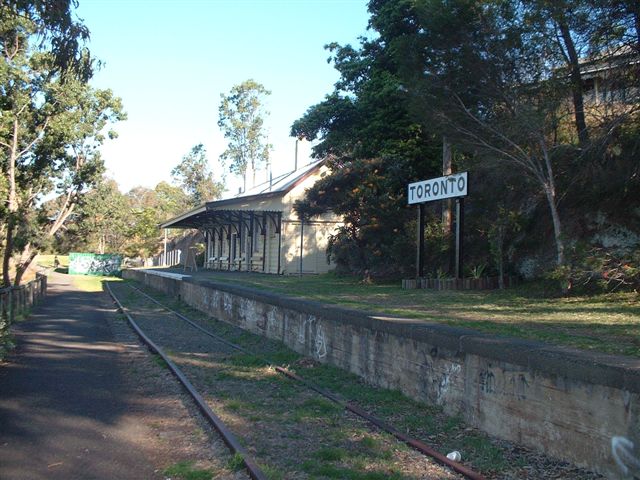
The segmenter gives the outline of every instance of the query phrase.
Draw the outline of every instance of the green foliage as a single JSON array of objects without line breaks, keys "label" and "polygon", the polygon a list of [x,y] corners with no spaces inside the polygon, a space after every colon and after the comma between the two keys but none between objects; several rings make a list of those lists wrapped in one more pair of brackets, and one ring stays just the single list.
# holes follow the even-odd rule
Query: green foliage
[{"label": "green foliage", "polygon": [[158,221],[162,222],[178,215],[179,214],[184,212],[185,205],[187,205],[189,201],[188,197],[181,188],[173,186],[163,181],[157,184],[154,190],[157,201],[156,205],[158,214]]},{"label": "green foliage", "polygon": [[83,47],[85,42],[89,39],[89,29],[72,15],[73,0],[49,0],[39,1],[31,0],[21,1],[11,0],[0,4],[0,28],[3,32],[0,36],[0,48],[3,52],[12,46],[17,36],[22,36],[27,32],[37,37],[40,42],[48,44],[54,60],[55,71],[73,71],[79,78],[88,79],[93,71],[93,63],[86,56],[86,51]]},{"label": "green foliage", "polygon": [[366,275],[370,273],[390,275],[407,267],[406,260],[401,263],[390,263],[389,258],[399,258],[398,254],[407,249],[407,240],[411,245],[412,235],[406,230],[407,220],[414,213],[405,206],[402,199],[404,189],[401,170],[387,161],[379,159],[362,159],[339,164],[331,162],[332,174],[318,181],[308,192],[304,201],[296,203],[294,208],[303,215],[310,216],[318,214],[330,209],[344,218],[344,224],[330,239],[328,252],[334,259],[341,270]]},{"label": "green foliage", "polygon": [[77,249],[98,253],[121,253],[128,236],[127,231],[129,226],[130,214],[127,203],[127,198],[119,191],[117,183],[113,180],[105,179],[95,188],[85,195],[74,216],[73,223],[66,235],[73,238],[72,245]]},{"label": "green foliage", "polygon": [[235,453],[227,463],[227,467],[231,470],[233,471],[237,471],[241,470],[245,467],[244,458],[241,454],[237,453]]},{"label": "green foliage", "polygon": [[165,469],[163,473],[168,476],[174,477],[183,480],[211,480],[214,474],[211,470],[194,468],[193,462],[189,461],[182,461],[184,462],[179,462]]},{"label": "green foliage", "polygon": [[479,264],[470,268],[469,276],[472,278],[477,279],[482,278],[485,272],[487,265],[485,264]]},{"label": "green foliage", "polygon": [[580,294],[598,292],[631,291],[640,292],[640,250],[614,251],[595,246],[575,247],[571,264],[561,269],[556,269],[549,275],[550,279],[558,281],[567,290]]},{"label": "green foliage", "polygon": [[192,148],[190,152],[184,156],[181,162],[171,171],[171,175],[187,194],[189,198],[189,203],[193,206],[199,206],[205,202],[214,200],[220,198],[224,190],[224,182],[213,181],[213,174],[210,169],[204,146],[201,143]]},{"label": "green foliage", "polygon": [[[603,205],[608,217],[620,217],[615,212],[640,207],[637,196],[639,139],[637,106],[640,102],[640,76],[629,68],[638,52],[638,10],[632,3],[564,0],[560,2],[528,1],[523,3],[494,0],[486,2],[427,0],[370,0],[370,35],[362,39],[358,47],[329,44],[330,58],[340,75],[333,92],[292,125],[291,135],[319,140],[314,150],[316,157],[327,158],[332,173],[307,192],[307,198],[295,205],[298,212],[311,217],[331,210],[345,217],[344,227],[331,238],[330,251],[340,270],[365,275],[393,275],[412,271],[415,214],[405,206],[406,183],[440,175],[440,143],[442,134],[455,146],[454,171],[469,170],[472,186],[467,204],[466,254],[470,263],[487,264],[493,274],[513,273],[517,261],[526,254],[543,257],[544,266],[566,264],[566,250],[576,236],[597,235],[583,224]],[[432,228],[427,233],[428,270],[447,272],[450,237]],[[590,102],[589,79],[581,77],[585,67],[609,69],[600,82],[608,96],[604,102]],[[432,227],[437,224],[441,207],[429,206],[427,214]],[[615,97],[621,86],[626,86],[624,102]],[[618,218],[622,225],[629,225],[629,219]],[[555,249],[554,262],[548,253]]]},{"label": "green foliage", "polygon": [[183,212],[185,207],[189,202],[187,195],[180,188],[161,182],[153,189],[137,186],[125,194],[121,194],[115,181],[104,177],[99,184],[83,196],[77,208],[71,216],[65,229],[56,235],[55,250],[61,252],[76,250],[100,253],[119,253],[132,258],[147,258],[158,253],[162,247],[163,233],[158,227],[159,223]]},{"label": "green foliage", "polygon": [[249,79],[233,87],[227,95],[221,94],[221,99],[218,124],[228,142],[227,148],[220,157],[222,162],[228,162],[231,172],[243,177],[245,191],[247,187],[247,172],[250,168],[255,184],[255,171],[268,161],[271,147],[268,143],[264,127],[264,119],[268,113],[264,108],[264,98],[272,93],[255,80]]},{"label": "green foliage", "polygon": [[[5,181],[0,186],[3,198],[0,214],[6,228],[3,233],[3,282],[9,285],[12,268],[16,268],[14,283],[19,284],[24,273],[39,250],[49,248],[53,237],[72,213],[82,195],[100,179],[104,167],[98,151],[105,139],[103,131],[107,124],[125,119],[120,100],[109,90],[92,89],[86,82],[92,74],[93,62],[88,51],[81,45],[89,37],[86,28],[71,16],[71,2],[4,2],[0,7],[0,50],[0,163]],[[53,192],[58,198],[43,205],[42,199]]]},{"label": "green foliage", "polygon": [[10,327],[9,323],[6,318],[0,317],[0,362],[2,362],[10,352],[14,349],[16,344],[15,339],[10,333],[9,327]]},{"label": "green foliage", "polygon": [[[337,91],[324,102],[312,108],[292,126],[292,134],[309,136],[324,135],[322,140],[314,150],[317,156],[329,153],[333,156],[328,162],[331,174],[318,181],[307,193],[305,198],[293,207],[302,215],[309,217],[331,211],[344,217],[344,225],[330,240],[329,253],[337,263],[340,270],[365,275],[396,275],[408,269],[413,260],[405,255],[414,240],[414,233],[407,230],[414,212],[406,206],[405,192],[406,184],[417,175],[433,175],[437,170],[437,151],[428,132],[409,121],[407,109],[398,98],[398,90],[389,74],[381,72],[384,81],[373,73],[369,84],[357,86],[363,97],[347,98],[339,104],[347,109],[338,114],[344,117],[337,121],[333,111],[336,106],[335,100],[340,95]],[[369,75],[369,69],[362,65],[364,75]],[[352,61],[360,67],[362,62],[360,58]],[[379,92],[380,83],[390,83]],[[332,115],[332,119],[322,118],[326,114]],[[348,61],[340,55],[342,63]]]}]

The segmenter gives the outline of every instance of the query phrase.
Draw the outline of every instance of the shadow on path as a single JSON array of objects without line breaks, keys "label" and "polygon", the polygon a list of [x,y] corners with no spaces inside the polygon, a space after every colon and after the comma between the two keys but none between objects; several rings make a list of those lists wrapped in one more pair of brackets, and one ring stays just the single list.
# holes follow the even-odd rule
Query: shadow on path
[{"label": "shadow on path", "polygon": [[130,411],[135,408],[135,398],[127,389],[118,368],[117,359],[121,347],[115,343],[106,317],[115,313],[106,293],[83,293],[74,288],[69,277],[55,272],[49,278],[49,293],[47,299],[34,310],[29,320],[16,325],[13,331],[17,341],[17,348],[0,369],[0,478],[4,480],[147,479],[157,476],[139,444],[146,428],[131,420]]}]

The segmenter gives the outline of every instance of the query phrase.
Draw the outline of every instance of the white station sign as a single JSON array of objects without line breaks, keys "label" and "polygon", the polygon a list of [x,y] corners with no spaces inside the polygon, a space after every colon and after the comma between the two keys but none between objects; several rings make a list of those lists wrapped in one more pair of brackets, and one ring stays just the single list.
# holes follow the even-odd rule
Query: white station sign
[{"label": "white station sign", "polygon": [[461,197],[467,195],[468,171],[456,174],[430,179],[412,183],[408,185],[408,204],[412,204],[421,203],[450,198]]}]

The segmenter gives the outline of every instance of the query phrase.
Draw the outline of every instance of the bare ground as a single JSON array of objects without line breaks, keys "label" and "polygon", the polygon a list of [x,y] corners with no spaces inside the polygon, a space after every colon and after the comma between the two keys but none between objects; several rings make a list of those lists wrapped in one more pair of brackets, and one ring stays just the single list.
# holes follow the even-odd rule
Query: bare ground
[{"label": "bare ground", "polygon": [[246,480],[249,476],[243,471],[233,471],[227,466],[233,456],[220,437],[205,421],[172,375],[155,361],[153,356],[140,342],[122,315],[110,315],[109,324],[116,341],[122,345],[121,353],[118,357],[118,367],[121,371],[129,389],[136,400],[134,410],[129,413],[148,428],[143,438],[139,438],[140,446],[157,467],[156,472],[159,479],[181,478],[165,474],[165,470],[177,464],[188,465],[191,470],[207,470],[211,472],[211,478],[226,480]]}]

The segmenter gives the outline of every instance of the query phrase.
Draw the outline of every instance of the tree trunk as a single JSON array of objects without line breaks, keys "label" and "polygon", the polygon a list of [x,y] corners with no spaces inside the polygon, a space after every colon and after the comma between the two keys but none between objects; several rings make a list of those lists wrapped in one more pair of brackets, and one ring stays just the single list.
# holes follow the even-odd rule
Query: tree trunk
[{"label": "tree trunk", "polygon": [[503,254],[504,246],[505,229],[503,226],[499,226],[499,231],[497,235],[496,242],[498,270],[498,284],[500,290],[504,289],[504,252]]},{"label": "tree trunk", "polygon": [[11,284],[10,269],[14,246],[14,239],[16,224],[16,214],[18,210],[18,206],[16,186],[15,171],[18,151],[19,124],[17,118],[13,122],[12,142],[9,152],[7,167],[8,192],[7,197],[8,220],[3,261],[3,285],[8,288]]},{"label": "tree trunk", "polygon": [[68,217],[70,216],[74,209],[76,204],[70,200],[70,196],[69,196],[59,213],[47,232],[47,236],[53,237],[62,226]]},{"label": "tree trunk", "polygon": [[31,251],[31,246],[29,245],[24,249],[27,254],[27,258],[25,260],[21,261],[16,270],[16,275],[14,281],[14,286],[19,286],[22,280],[24,274],[34,260],[38,253],[35,249]]},{"label": "tree trunk", "polygon": [[[446,236],[451,236],[453,229],[452,200],[448,199],[443,202],[442,218],[443,230]],[[443,136],[443,150],[442,154],[443,168],[443,176],[451,175],[452,171],[452,156],[451,145],[446,136]]]},{"label": "tree trunk", "polygon": [[[455,239],[453,233],[453,199],[447,199],[442,201],[442,225],[444,236],[449,242],[451,250],[455,252]],[[442,165],[443,171],[442,169],[443,176],[452,175],[452,153],[451,144],[446,136],[443,135]],[[455,257],[451,254],[449,257],[449,272],[455,272]]]},{"label": "tree trunk", "polygon": [[553,224],[554,232],[554,239],[556,244],[557,256],[557,266],[561,266],[564,265],[564,243],[562,237],[561,223],[557,208],[555,190],[552,185],[546,184],[544,186],[545,193],[549,206]]},{"label": "tree trunk", "polygon": [[3,286],[7,287],[11,286],[11,278],[10,274],[11,260],[13,252],[14,239],[15,221],[12,214],[9,214],[9,218],[7,226],[6,236],[3,257]]},{"label": "tree trunk", "polygon": [[564,266],[564,244],[562,234],[561,223],[557,208],[557,198],[554,177],[554,172],[552,167],[551,160],[544,138],[541,138],[540,145],[544,161],[544,170],[546,175],[546,179],[540,179],[546,197],[550,208],[554,231],[554,236],[557,252],[557,266]]},{"label": "tree trunk", "polygon": [[574,117],[579,141],[581,145],[587,144],[589,139],[588,131],[585,118],[582,77],[580,69],[580,63],[573,39],[569,28],[563,17],[558,20],[558,25],[566,50],[569,61],[572,96],[574,108]]}]

